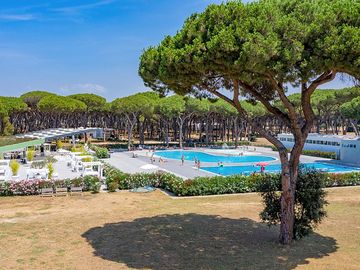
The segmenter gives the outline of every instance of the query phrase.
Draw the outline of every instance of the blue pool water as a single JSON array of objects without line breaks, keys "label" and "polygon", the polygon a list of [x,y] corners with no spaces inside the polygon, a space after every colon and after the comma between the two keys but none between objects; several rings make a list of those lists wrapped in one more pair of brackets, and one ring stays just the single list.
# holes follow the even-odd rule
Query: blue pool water
[{"label": "blue pool water", "polygon": [[[260,167],[250,165],[245,166],[235,166],[213,167],[202,167],[201,169],[206,171],[224,176],[240,174],[248,175],[255,172],[260,172]],[[303,164],[305,167],[312,168],[326,172],[334,173],[339,172],[343,172],[360,171],[360,168],[345,166],[330,164],[316,162],[314,163],[305,163]],[[281,169],[280,164],[274,164],[266,166],[265,173],[278,173]]]},{"label": "blue pool water", "polygon": [[229,156],[210,154],[202,152],[177,150],[172,151],[166,150],[168,151],[156,151],[155,154],[156,155],[164,158],[171,159],[181,160],[181,158],[184,154],[184,159],[188,161],[194,161],[195,158],[201,162],[213,162],[234,163],[257,162],[271,161],[276,160],[275,158],[266,156],[253,156],[249,155],[245,156]]}]

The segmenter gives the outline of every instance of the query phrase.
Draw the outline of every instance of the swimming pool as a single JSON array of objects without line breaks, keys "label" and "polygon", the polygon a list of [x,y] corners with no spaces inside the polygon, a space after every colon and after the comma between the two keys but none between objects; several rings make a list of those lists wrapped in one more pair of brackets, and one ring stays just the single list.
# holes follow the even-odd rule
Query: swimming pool
[{"label": "swimming pool", "polygon": [[268,161],[272,161],[276,160],[275,158],[266,156],[257,156],[253,155],[237,156],[227,156],[215,154],[211,154],[202,152],[195,151],[177,150],[172,151],[168,150],[164,151],[156,151],[154,154],[163,158],[181,160],[181,157],[184,156],[184,159],[188,161],[194,161],[195,158],[201,162],[213,162],[234,163],[238,163]]},{"label": "swimming pool", "polygon": [[[260,172],[260,167],[249,165],[246,166],[235,166],[213,167],[201,167],[201,169],[206,171],[220,175],[225,176],[240,174],[248,175],[255,172]],[[345,172],[360,171],[360,168],[355,167],[345,166],[315,162],[316,163],[304,163],[303,165],[308,168],[312,168],[326,172],[334,173],[339,172]],[[265,173],[276,173],[280,172],[281,168],[280,164],[274,164],[266,166]]]}]

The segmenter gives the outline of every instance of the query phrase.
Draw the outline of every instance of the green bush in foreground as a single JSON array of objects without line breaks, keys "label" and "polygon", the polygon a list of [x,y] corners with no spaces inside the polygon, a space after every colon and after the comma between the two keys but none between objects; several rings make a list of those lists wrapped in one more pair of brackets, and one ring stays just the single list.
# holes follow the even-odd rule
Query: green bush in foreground
[{"label": "green bush in foreground", "polygon": [[[325,199],[326,193],[323,189],[326,176],[325,174],[315,170],[301,170],[296,184],[295,199],[295,212],[294,235],[294,239],[299,239],[311,233],[315,227],[319,224],[326,215],[326,212],[324,208],[327,203]],[[258,186],[262,196],[264,205],[264,209],[260,214],[261,219],[270,226],[280,223],[281,205],[280,181],[273,181],[274,179],[270,177],[266,177],[259,184]]]},{"label": "green bush in foreground", "polygon": [[95,156],[100,159],[110,158],[108,157],[110,157],[108,149],[103,147],[96,146],[92,145],[94,146],[91,146],[91,148],[94,152],[95,150]]}]

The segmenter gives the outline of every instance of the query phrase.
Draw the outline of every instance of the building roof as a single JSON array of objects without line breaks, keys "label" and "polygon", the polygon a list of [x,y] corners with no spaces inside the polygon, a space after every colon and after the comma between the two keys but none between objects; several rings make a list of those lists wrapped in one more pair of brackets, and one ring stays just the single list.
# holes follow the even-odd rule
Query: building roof
[{"label": "building roof", "polygon": [[44,139],[35,139],[37,140],[32,140],[19,143],[17,143],[0,147],[0,153],[4,153],[23,150],[28,147],[36,146],[40,145],[44,143]]},{"label": "building roof", "polygon": [[98,128],[85,128],[79,127],[81,128],[59,128],[49,129],[22,134],[15,136],[18,138],[23,138],[42,139],[48,141],[54,140],[59,138],[68,137],[81,134],[94,132],[102,129]]}]

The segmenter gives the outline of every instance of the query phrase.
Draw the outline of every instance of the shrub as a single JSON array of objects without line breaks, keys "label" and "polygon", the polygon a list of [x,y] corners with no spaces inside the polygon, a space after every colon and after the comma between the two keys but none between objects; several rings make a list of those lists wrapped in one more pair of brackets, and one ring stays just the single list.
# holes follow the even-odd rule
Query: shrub
[{"label": "shrub", "polygon": [[86,157],[81,160],[84,162],[92,162],[93,159],[90,157]]},{"label": "shrub", "polygon": [[[319,224],[326,215],[326,213],[324,208],[327,203],[325,199],[326,192],[323,189],[326,174],[311,169],[301,169],[298,178],[296,185],[295,198],[295,209],[294,238],[299,239],[311,233],[315,227]],[[263,181],[258,184],[261,191],[261,195],[263,199],[264,209],[260,214],[261,219],[270,226],[280,223],[281,204],[280,181],[275,181],[266,175]]]},{"label": "shrub", "polygon": [[[316,150],[303,150],[301,154],[311,156],[318,157],[333,159],[337,159],[337,156],[335,152],[327,152]],[[278,151],[276,147],[275,146],[271,146],[272,150],[274,151]],[[292,149],[288,149],[290,153],[291,150]]]},{"label": "shrub", "polygon": [[51,179],[52,179],[54,172],[54,168],[52,163],[47,163],[48,174],[48,178]]},{"label": "shrub", "polygon": [[100,190],[100,186],[101,186],[99,178],[95,176],[84,176],[86,177],[82,178],[82,182],[83,190],[86,191],[91,191],[94,193],[98,193]]},{"label": "shrub", "polygon": [[109,191],[112,192],[116,191],[118,189],[125,189],[124,182],[125,179],[128,175],[113,167],[107,164],[105,164],[104,169],[104,174],[106,178],[106,184],[108,188]]},{"label": "shrub", "polygon": [[337,156],[335,152],[325,152],[317,150],[303,150],[302,153],[303,154],[305,155],[319,157],[333,159],[337,159]]},{"label": "shrub", "polygon": [[360,172],[351,172],[349,173],[327,174],[325,174],[324,184],[326,187],[343,186],[353,186],[360,185]]},{"label": "shrub", "polygon": [[43,181],[39,180],[24,180],[22,181],[11,181],[9,182],[8,191],[9,195],[22,195],[26,196],[31,195],[36,195],[40,193],[41,185]]},{"label": "shrub", "polygon": [[84,146],[82,145],[74,145],[76,146],[72,146],[70,150],[72,152],[85,152]]},{"label": "shrub", "polygon": [[44,161],[35,161],[31,164],[31,168],[39,169],[43,169],[46,165],[47,163]]},{"label": "shrub", "polygon": [[110,157],[108,149],[103,147],[93,146],[92,145],[92,150],[95,151],[95,156],[100,159],[110,158],[108,157]]},{"label": "shrub", "polygon": [[58,149],[62,149],[63,148],[63,144],[61,140],[57,140],[56,143],[57,150]]},{"label": "shrub", "polygon": [[12,195],[10,191],[10,183],[8,182],[0,182],[0,196],[8,196]]},{"label": "shrub", "polygon": [[29,162],[32,162],[34,158],[35,154],[35,151],[33,150],[28,150],[26,154],[26,157]]},{"label": "shrub", "polygon": [[9,166],[10,164],[10,166],[13,176],[16,176],[17,175],[20,168],[20,165],[17,160],[11,160]]}]

